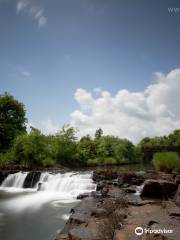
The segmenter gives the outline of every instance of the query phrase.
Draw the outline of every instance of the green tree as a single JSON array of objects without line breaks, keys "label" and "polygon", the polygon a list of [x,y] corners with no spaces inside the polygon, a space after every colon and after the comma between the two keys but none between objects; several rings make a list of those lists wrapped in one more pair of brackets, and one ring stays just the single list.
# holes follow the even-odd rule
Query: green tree
[{"label": "green tree", "polygon": [[51,157],[49,152],[48,151],[48,144],[46,136],[42,135],[40,131],[36,129],[32,129],[30,133],[17,136],[12,147],[14,155],[14,159],[15,164],[20,164],[27,167],[38,166],[43,166],[44,161]]},{"label": "green tree", "polygon": [[0,151],[4,151],[6,150],[12,145],[13,141],[17,135],[21,134],[26,132],[26,125],[25,110],[24,105],[17,100],[12,96],[7,93],[0,95]]},{"label": "green tree", "polygon": [[95,158],[96,154],[96,145],[94,141],[93,141],[89,135],[85,135],[87,136],[82,137],[79,142],[77,146],[77,158],[81,160],[85,165],[89,159],[91,159]]},{"label": "green tree", "polygon": [[68,125],[64,126],[63,127],[56,136],[56,158],[58,162],[59,163],[63,165],[72,165],[76,164],[75,162],[76,158],[77,148],[76,138],[75,133],[76,135],[76,129]]},{"label": "green tree", "polygon": [[101,138],[103,134],[103,130],[100,128],[98,128],[95,133],[95,139]]}]

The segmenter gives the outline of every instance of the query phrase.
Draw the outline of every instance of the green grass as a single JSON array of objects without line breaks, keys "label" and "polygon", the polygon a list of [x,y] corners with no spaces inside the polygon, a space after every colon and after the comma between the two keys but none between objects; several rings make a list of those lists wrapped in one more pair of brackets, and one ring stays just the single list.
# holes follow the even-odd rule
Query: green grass
[{"label": "green grass", "polygon": [[179,153],[173,152],[158,152],[153,155],[153,164],[156,170],[160,171],[171,172],[175,169],[180,169],[180,158],[178,154]]}]

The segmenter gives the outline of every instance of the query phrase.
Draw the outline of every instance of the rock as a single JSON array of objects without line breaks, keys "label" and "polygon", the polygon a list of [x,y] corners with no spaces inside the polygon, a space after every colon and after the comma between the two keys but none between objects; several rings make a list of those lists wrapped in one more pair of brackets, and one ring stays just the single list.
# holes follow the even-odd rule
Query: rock
[{"label": "rock", "polygon": [[89,217],[89,215],[80,213],[74,213],[70,218],[70,223],[79,224],[81,224],[87,222],[87,221]]},{"label": "rock", "polygon": [[102,197],[106,197],[109,191],[109,188],[108,187],[104,187],[101,191]]},{"label": "rock", "polygon": [[106,185],[104,181],[100,181],[97,185],[97,186],[96,190],[98,191],[103,189],[105,186]]},{"label": "rock", "polygon": [[25,179],[23,187],[26,188],[33,188],[38,181],[39,181],[41,174],[41,172],[39,171],[31,171],[33,172],[29,172]]},{"label": "rock", "polygon": [[124,184],[120,187],[125,188],[127,188],[131,186],[128,184]]},{"label": "rock", "polygon": [[83,199],[91,196],[92,194],[89,192],[85,193],[83,193],[78,195],[77,198],[77,199],[81,200],[79,199]]},{"label": "rock", "polygon": [[98,182],[102,180],[110,180],[117,179],[118,175],[117,172],[114,172],[110,170],[105,170],[107,171],[99,171],[101,172],[94,171],[93,174],[93,180],[96,182]]},{"label": "rock", "polygon": [[60,234],[56,236],[55,240],[69,240],[69,238],[68,234]]},{"label": "rock", "polygon": [[144,186],[141,193],[141,197],[152,198],[162,199],[165,198],[172,197],[174,196],[177,189],[176,183],[164,180],[146,180],[144,184]]},{"label": "rock", "polygon": [[180,219],[180,211],[179,213],[175,212],[173,212],[168,215],[171,217],[175,217]]},{"label": "rock", "polygon": [[128,200],[128,204],[132,206],[143,206],[149,204],[157,204],[157,201],[151,200],[139,200],[133,199],[135,200],[132,199],[130,200]]},{"label": "rock", "polygon": [[127,193],[136,193],[136,189],[131,187],[132,188],[128,187],[130,188],[126,188],[125,191]]},{"label": "rock", "polygon": [[102,196],[102,194],[101,193],[97,191],[93,191],[92,193],[91,191],[91,196],[94,198],[101,198]]},{"label": "rock", "polygon": [[128,233],[124,231],[120,230],[116,230],[115,233],[113,240],[128,240],[129,238],[128,237]]},{"label": "rock", "polygon": [[175,200],[174,198],[176,204],[179,206],[180,206],[180,185],[179,185],[175,196]]},{"label": "rock", "polygon": [[98,209],[93,210],[91,215],[97,217],[101,217],[106,215],[107,213],[107,211],[103,208],[96,208]]},{"label": "rock", "polygon": [[169,239],[165,236],[160,234],[149,234],[145,235],[145,236],[144,240],[167,240]]},{"label": "rock", "polygon": [[176,175],[175,179],[175,183],[178,187],[180,183],[180,175]]},{"label": "rock", "polygon": [[84,227],[76,227],[78,228],[73,228],[73,229],[69,231],[69,239],[72,240],[97,240],[98,238],[97,239],[97,234],[93,230],[92,228]]},{"label": "rock", "polygon": [[114,214],[116,214],[114,215],[118,217],[118,219],[122,220],[122,221],[127,218],[127,216],[123,210],[121,210],[117,209],[117,211],[116,209]]}]

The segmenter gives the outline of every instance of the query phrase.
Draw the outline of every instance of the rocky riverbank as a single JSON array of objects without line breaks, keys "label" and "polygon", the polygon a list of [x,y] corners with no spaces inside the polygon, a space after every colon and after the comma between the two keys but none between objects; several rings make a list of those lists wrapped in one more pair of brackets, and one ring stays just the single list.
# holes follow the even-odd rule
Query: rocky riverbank
[{"label": "rocky riverbank", "polygon": [[[136,173],[132,172],[126,173],[120,173],[108,171],[103,171],[101,172],[94,172],[93,179],[97,184],[97,191],[78,196],[78,198],[83,200],[75,208],[71,209],[71,215],[64,228],[55,238],[57,240],[134,240],[138,239],[145,240],[178,240],[180,235],[180,175],[176,174],[168,174],[152,171],[142,172]],[[148,232],[138,236],[135,233],[135,227],[141,227]],[[165,230],[170,232],[166,234]]]}]

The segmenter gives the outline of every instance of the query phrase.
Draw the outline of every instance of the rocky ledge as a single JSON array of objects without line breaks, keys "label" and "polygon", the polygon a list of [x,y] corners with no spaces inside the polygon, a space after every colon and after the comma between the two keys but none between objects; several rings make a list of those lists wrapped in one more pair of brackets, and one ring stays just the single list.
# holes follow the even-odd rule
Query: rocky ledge
[{"label": "rocky ledge", "polygon": [[[94,172],[93,179],[97,184],[97,191],[80,195],[78,198],[83,200],[75,208],[71,209],[71,215],[64,228],[56,237],[55,240],[139,240],[178,240],[180,235],[180,184],[179,186],[180,175],[174,174],[168,174],[152,171],[148,171],[144,173],[116,173],[109,171],[104,171],[102,172]],[[149,233],[137,236],[135,232],[136,227],[141,227]],[[171,233],[166,233],[159,230],[171,230]]]}]

